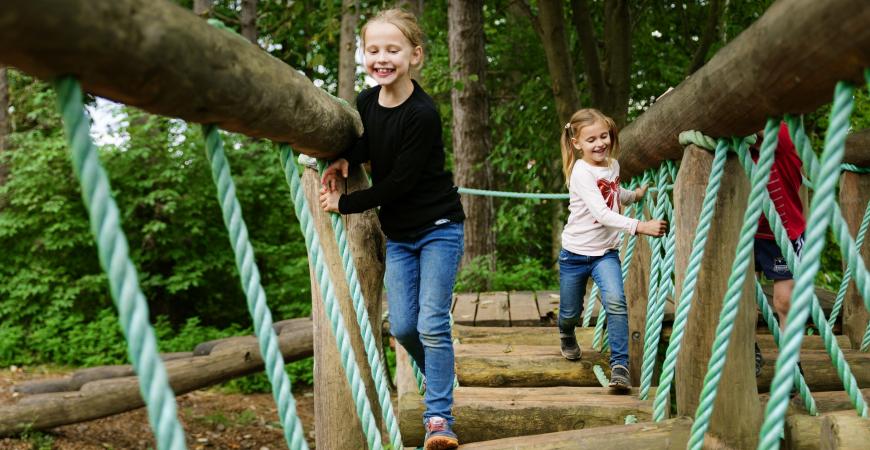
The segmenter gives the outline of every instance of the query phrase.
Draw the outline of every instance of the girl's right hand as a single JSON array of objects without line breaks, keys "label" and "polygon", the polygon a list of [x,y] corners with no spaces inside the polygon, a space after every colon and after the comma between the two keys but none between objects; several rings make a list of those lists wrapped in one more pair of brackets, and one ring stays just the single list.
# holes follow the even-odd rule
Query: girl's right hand
[{"label": "girl's right hand", "polygon": [[636,234],[642,234],[654,237],[662,237],[667,230],[668,225],[666,221],[660,220],[649,220],[647,221],[639,222],[636,229]]},{"label": "girl's right hand", "polygon": [[340,158],[331,163],[324,171],[323,173],[321,182],[323,187],[327,188],[329,192],[333,192],[337,190],[339,186],[339,176],[343,179],[348,178],[349,164],[345,158]]}]

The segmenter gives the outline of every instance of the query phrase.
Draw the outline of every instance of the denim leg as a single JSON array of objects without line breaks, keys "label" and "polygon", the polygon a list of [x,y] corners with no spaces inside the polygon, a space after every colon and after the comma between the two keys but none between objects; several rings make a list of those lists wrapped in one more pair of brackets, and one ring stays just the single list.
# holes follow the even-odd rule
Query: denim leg
[{"label": "denim leg", "polygon": [[562,249],[559,256],[560,296],[558,327],[562,335],[574,336],[574,330],[578,323],[583,309],[583,302],[587,282],[590,275],[590,257],[576,254]]},{"label": "denim leg", "polygon": [[419,311],[420,263],[419,255],[413,243],[387,240],[386,253],[385,282],[387,293],[390,328],[390,332],[405,349],[425,374],[425,355],[417,329]]},{"label": "denim leg", "polygon": [[601,292],[602,302],[605,306],[607,315],[607,329],[611,350],[610,366],[618,364],[628,367],[628,323],[626,301],[621,271],[621,264],[617,250],[611,250],[594,262],[592,270],[592,275]]},{"label": "denim leg", "polygon": [[451,413],[453,402],[453,382],[455,377],[454,352],[451,334],[450,317],[453,290],[458,266],[463,253],[464,239],[463,223],[454,223],[436,228],[419,239],[420,253],[420,286],[419,297],[420,311],[417,327],[425,354],[427,384],[424,400],[426,410],[423,416],[424,421],[431,417],[443,417],[452,425],[454,419]]}]

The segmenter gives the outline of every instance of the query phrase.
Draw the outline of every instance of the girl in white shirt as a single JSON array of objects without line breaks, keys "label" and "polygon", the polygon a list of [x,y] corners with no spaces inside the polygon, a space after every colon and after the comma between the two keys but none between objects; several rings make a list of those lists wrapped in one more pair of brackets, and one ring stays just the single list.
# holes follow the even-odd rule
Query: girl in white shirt
[{"label": "girl in white shirt", "polygon": [[559,323],[562,356],[570,360],[580,359],[581,353],[574,331],[582,312],[586,285],[590,275],[598,286],[607,315],[607,327],[611,350],[611,376],[610,387],[627,391],[631,386],[628,365],[628,324],[619,250],[621,239],[620,233],[641,234],[657,237],[664,236],[668,223],[660,220],[639,221],[620,214],[620,204],[627,205],[642,197],[648,189],[646,185],[632,191],[619,187],[619,165],[615,158],[618,151],[618,132],[614,121],[595,109],[587,108],[576,111],[564,128],[561,138],[564,171],[570,194],[568,219],[562,234],[562,248],[559,259],[560,273],[560,296]]}]

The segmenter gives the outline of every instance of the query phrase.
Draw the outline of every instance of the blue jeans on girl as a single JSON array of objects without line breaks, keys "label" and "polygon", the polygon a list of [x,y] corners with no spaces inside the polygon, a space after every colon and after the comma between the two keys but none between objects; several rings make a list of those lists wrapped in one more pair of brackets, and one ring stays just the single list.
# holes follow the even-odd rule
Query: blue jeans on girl
[{"label": "blue jeans on girl", "polygon": [[620,258],[617,250],[610,250],[600,256],[589,256],[581,255],[562,249],[559,256],[560,278],[560,302],[558,326],[562,334],[573,336],[583,309],[583,301],[588,279],[591,275],[595,283],[599,288],[607,317],[607,329],[611,352],[610,362],[611,367],[618,364],[628,367],[628,326],[626,300],[624,292]]},{"label": "blue jeans on girl", "polygon": [[386,285],[391,333],[415,361],[426,376],[425,406],[424,421],[432,417],[443,417],[452,427],[453,382],[455,377],[454,358],[450,321],[453,288],[459,263],[463,253],[464,243],[463,223],[447,223],[427,231],[412,241],[387,240],[385,281]]}]

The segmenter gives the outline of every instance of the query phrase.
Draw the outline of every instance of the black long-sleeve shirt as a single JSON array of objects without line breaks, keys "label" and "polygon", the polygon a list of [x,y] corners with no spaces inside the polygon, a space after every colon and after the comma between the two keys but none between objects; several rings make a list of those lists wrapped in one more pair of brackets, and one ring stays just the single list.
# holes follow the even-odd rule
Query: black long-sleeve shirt
[{"label": "black long-sleeve shirt", "polygon": [[410,239],[444,219],[460,223],[465,217],[457,190],[453,183],[452,173],[444,169],[445,157],[440,118],[433,99],[414,81],[414,89],[411,96],[399,106],[388,108],[378,104],[380,86],[364,90],[357,96],[357,105],[364,127],[364,135],[342,155],[351,165],[371,161],[373,186],[369,188],[340,196],[339,211],[343,214],[359,213],[380,205],[379,217],[382,229],[387,237],[395,240]]}]

